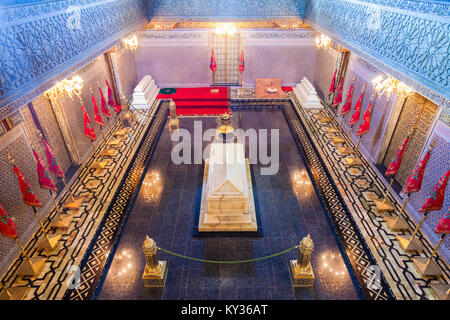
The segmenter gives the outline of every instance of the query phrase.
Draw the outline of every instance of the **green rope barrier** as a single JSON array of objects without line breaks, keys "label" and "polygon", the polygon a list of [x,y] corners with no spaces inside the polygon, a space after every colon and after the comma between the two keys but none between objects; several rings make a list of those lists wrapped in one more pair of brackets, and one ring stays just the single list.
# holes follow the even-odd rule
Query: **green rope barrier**
[{"label": "green rope barrier", "polygon": [[158,247],[157,249],[168,254],[182,258],[186,259],[205,263],[224,264],[237,264],[255,262],[279,256],[294,250],[298,248],[298,246],[296,246],[285,250],[268,256],[257,258],[244,260],[230,261],[219,261],[202,259],[190,257],[180,254],[167,250]]}]

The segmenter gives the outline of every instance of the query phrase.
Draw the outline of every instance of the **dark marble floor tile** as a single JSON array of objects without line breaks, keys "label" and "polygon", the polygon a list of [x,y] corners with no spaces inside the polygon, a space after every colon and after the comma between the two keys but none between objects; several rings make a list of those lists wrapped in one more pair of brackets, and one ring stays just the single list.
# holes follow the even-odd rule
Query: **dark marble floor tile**
[{"label": "dark marble floor tile", "polygon": [[[282,112],[278,110],[266,111],[241,111],[243,128],[280,129],[280,170],[273,176],[261,176],[261,164],[252,165],[252,169],[260,216],[264,235],[260,238],[234,237],[192,237],[194,218],[203,177],[203,165],[176,165],[171,162],[171,144],[167,126],[160,139],[145,178],[150,181],[157,172],[160,178],[160,192],[156,199],[148,198],[148,190],[141,188],[123,231],[118,248],[99,295],[99,299],[297,299],[357,299],[356,291],[346,269],[337,277],[326,267],[321,257],[339,253],[338,247],[325,213],[311,184],[294,185],[294,174],[305,171],[305,165],[297,148]],[[240,260],[263,257],[296,245],[309,232],[316,245],[312,261],[316,276],[314,288],[297,290],[292,289],[289,274],[289,259],[296,259],[296,251],[268,260],[236,265],[207,264],[176,257],[159,252],[160,260],[168,260],[168,276],[165,289],[143,287],[141,278],[145,263],[141,246],[146,234],[152,237],[160,247],[192,257],[213,260]],[[124,265],[118,257],[123,250],[131,251],[134,265],[129,277],[118,277],[117,273]],[[215,126],[215,118],[181,118],[181,126],[192,132],[195,119],[204,123],[204,129]],[[341,257],[335,257],[332,263],[341,268],[343,261]],[[308,174],[301,178],[310,183]]]}]

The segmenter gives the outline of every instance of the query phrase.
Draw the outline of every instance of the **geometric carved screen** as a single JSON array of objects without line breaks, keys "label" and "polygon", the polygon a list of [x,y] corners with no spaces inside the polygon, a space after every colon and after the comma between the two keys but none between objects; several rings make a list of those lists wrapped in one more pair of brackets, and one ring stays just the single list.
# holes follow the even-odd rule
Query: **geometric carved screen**
[{"label": "geometric carved screen", "polygon": [[217,69],[216,68],[214,83],[224,85],[239,85],[239,68],[238,70],[240,55],[240,33],[235,33],[232,35],[225,34],[221,35],[215,33],[211,33],[211,47],[214,51]]},{"label": "geometric carved screen", "polygon": [[437,110],[437,105],[417,93],[416,93],[406,99],[401,112],[382,164],[387,168],[394,157],[397,149],[403,142],[407,135],[409,130],[414,128],[417,121],[417,125],[414,134],[409,140],[406,148],[403,154],[402,162],[399,170],[394,179],[403,187],[404,184],[414,168],[415,164],[418,163],[420,154],[436,112]]}]

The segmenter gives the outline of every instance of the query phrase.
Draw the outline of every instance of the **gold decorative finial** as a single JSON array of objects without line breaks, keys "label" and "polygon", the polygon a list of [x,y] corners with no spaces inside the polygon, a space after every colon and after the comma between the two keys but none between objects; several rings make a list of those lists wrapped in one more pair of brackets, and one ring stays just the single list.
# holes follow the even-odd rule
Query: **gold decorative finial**
[{"label": "gold decorative finial", "polygon": [[430,143],[428,150],[428,152],[431,152],[433,148],[434,148],[437,143],[437,139],[438,141],[437,137],[434,137]]},{"label": "gold decorative finial", "polygon": [[43,135],[41,131],[38,129],[37,128],[36,133],[41,140],[43,139]]},{"label": "gold decorative finial", "polygon": [[11,155],[9,151],[8,153],[8,159],[10,164],[14,166],[16,165],[14,160]]},{"label": "gold decorative finial", "polygon": [[146,234],[146,238],[143,243],[142,248],[144,252],[145,255],[149,254],[147,255],[155,254],[157,249],[155,241],[147,235]]}]

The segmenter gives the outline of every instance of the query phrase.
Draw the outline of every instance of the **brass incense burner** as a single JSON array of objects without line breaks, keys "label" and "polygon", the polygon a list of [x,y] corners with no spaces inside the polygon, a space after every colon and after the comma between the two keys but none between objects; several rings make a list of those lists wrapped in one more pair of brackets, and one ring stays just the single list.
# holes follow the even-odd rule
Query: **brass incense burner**
[{"label": "brass incense burner", "polygon": [[218,129],[219,132],[225,135],[230,133],[234,132],[234,128],[231,124],[231,115],[227,113],[220,115],[220,122],[221,124]]}]

